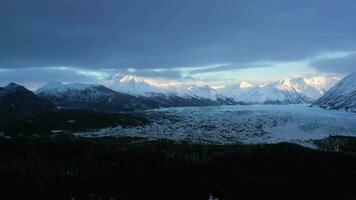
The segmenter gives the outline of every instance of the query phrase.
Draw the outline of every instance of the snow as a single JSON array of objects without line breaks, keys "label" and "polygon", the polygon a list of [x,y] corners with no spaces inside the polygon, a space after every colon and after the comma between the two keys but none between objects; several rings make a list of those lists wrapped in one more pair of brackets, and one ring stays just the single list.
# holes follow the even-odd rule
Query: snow
[{"label": "snow", "polygon": [[247,81],[242,81],[240,84],[240,88],[244,89],[247,88],[251,88],[255,87],[253,84]]},{"label": "snow", "polygon": [[180,141],[188,141],[196,143],[203,143],[226,144],[243,143],[247,144],[266,143],[291,142],[314,148],[312,140],[325,138],[331,135],[339,135],[356,136],[356,113],[350,113],[338,111],[326,110],[316,107],[310,107],[303,105],[238,105],[234,106],[197,107],[171,108],[166,108],[147,111],[145,114],[152,120],[152,123],[142,126],[125,128],[121,127],[110,128],[85,132],[74,133],[75,135],[83,137],[101,137],[108,136],[121,137],[125,136],[136,137],[141,137],[149,139],[166,139]]},{"label": "snow", "polygon": [[187,84],[175,81],[171,81],[147,78],[129,75],[125,75],[117,74],[113,79],[106,84],[109,87],[115,90],[120,92],[127,93],[135,95],[140,95],[149,97],[153,94],[161,93],[168,96],[171,95],[176,95],[185,98],[192,98],[190,97],[208,99],[216,101],[217,97],[216,90],[209,86],[197,86],[193,84]]},{"label": "snow", "polygon": [[270,83],[266,83],[258,85],[254,85],[251,83],[243,81],[236,85],[227,86],[217,91],[225,95],[233,98],[238,101],[246,103],[255,103],[259,104],[267,102],[276,101],[302,102],[308,101],[315,100],[322,96],[326,91],[340,80],[340,78],[336,76],[328,75],[329,76],[324,76],[306,77],[302,77],[290,79],[286,79]]},{"label": "snow", "polygon": [[215,101],[217,100],[218,94],[215,89],[212,88],[208,86],[199,86],[201,87],[195,86],[191,86],[190,88],[189,86],[187,93],[186,91],[186,96],[194,96],[200,98],[209,99]]},{"label": "snow", "polygon": [[346,77],[338,84],[333,88],[329,91],[334,92],[336,92],[342,95],[346,95],[351,93],[355,91],[356,91],[356,73],[353,73]]},{"label": "snow", "polygon": [[315,100],[318,98],[333,85],[340,80],[337,76],[331,75],[327,75],[311,77],[302,77],[291,79],[286,79],[279,81],[257,85],[247,81],[241,81],[239,84],[214,86],[205,85],[197,85],[175,81],[162,80],[129,75],[117,74],[105,85],[117,91],[137,95],[149,96],[153,93],[161,93],[167,95],[173,94],[182,97],[189,97],[191,96],[208,99],[215,101],[218,97],[232,98],[239,102],[248,103],[262,103],[274,101],[302,102],[308,99]]},{"label": "snow", "polygon": [[160,88],[158,84],[155,82],[150,80],[127,75],[118,80],[117,84],[112,87],[118,91],[127,93],[138,94],[144,95],[147,92],[161,92],[165,89],[164,88]]},{"label": "snow", "polygon": [[344,110],[352,112],[356,112],[356,73],[353,73],[343,79],[337,84],[323,95],[320,99],[317,100],[316,104],[317,104],[322,107],[327,108],[333,109]]},{"label": "snow", "polygon": [[[283,80],[266,84],[255,85],[252,83],[245,81],[230,86],[214,88],[208,85],[201,86],[192,84],[184,84],[180,82],[146,78],[128,75],[116,74],[106,85],[120,92],[138,96],[153,97],[158,94],[169,96],[177,96],[188,99],[205,99],[213,101],[218,101],[221,99],[235,100],[235,103],[256,104],[280,104],[303,103],[310,103],[317,97],[323,94],[325,90],[337,81],[337,77],[331,76],[321,76],[317,77],[288,79]],[[61,98],[65,96],[73,99],[78,98],[89,100],[101,98],[103,94],[106,96],[113,91],[104,88],[97,85],[93,85],[78,83],[63,84],[58,82],[50,83],[36,91],[36,94],[46,97],[54,97]]]},{"label": "snow", "polygon": [[148,96],[152,93],[162,93],[167,94],[174,93],[181,88],[188,87],[184,84],[179,82],[173,81],[166,81],[157,79],[147,78],[136,76],[130,75],[116,74],[112,79],[108,81],[105,85],[112,89],[120,92],[127,93],[135,95],[139,95]]},{"label": "snow", "polygon": [[315,100],[319,98],[328,90],[338,82],[340,81],[340,77],[331,75],[329,76],[317,76],[309,78],[296,78],[291,80],[292,83],[294,88],[299,92]]},{"label": "snow", "polygon": [[[110,95],[112,93],[111,90],[103,88],[99,85],[92,84],[76,83],[70,83],[66,84],[58,82],[54,82],[46,85],[36,91],[36,94],[44,98],[47,97],[53,97],[61,99],[61,98],[74,99],[79,100],[79,99],[87,101],[92,101],[95,99],[99,99],[104,96]],[[78,105],[73,105],[74,107]]]},{"label": "snow", "polygon": [[51,82],[53,83],[49,83],[41,88],[40,88],[35,92],[38,93],[44,92],[47,93],[61,93],[70,90],[74,90],[78,91],[88,89],[94,87],[95,85],[86,84],[82,83],[74,83],[66,84],[58,82]]},{"label": "snow", "polygon": [[230,94],[233,99],[237,101],[249,104],[260,104],[279,101],[280,102],[308,102],[308,99],[301,95],[293,89],[290,88],[286,85],[279,82],[268,84],[263,86],[245,87],[246,86],[241,84],[235,87],[229,87],[221,92],[226,95]]}]

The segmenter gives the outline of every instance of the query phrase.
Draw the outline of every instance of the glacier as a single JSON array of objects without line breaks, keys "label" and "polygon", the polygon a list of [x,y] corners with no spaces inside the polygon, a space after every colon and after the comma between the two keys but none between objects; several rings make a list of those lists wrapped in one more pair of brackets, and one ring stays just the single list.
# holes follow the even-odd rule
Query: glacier
[{"label": "glacier", "polygon": [[119,137],[139,137],[152,140],[164,139],[178,141],[184,141],[196,143],[227,144],[234,144],[239,143],[250,144],[267,143],[290,142],[299,144],[307,147],[314,148],[313,140],[322,139],[333,135],[356,136],[356,113],[350,113],[332,110],[325,110],[318,107],[313,107],[298,104],[300,105],[241,105],[198,107],[163,108],[146,111],[142,114],[146,115],[151,121],[149,124],[135,127],[118,127],[74,133],[79,137],[104,137],[108,136]]}]

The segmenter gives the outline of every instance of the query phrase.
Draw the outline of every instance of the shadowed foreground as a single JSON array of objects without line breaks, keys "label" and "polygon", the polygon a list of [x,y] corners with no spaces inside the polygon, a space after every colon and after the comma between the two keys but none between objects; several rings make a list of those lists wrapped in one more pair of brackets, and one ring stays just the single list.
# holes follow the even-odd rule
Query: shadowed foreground
[{"label": "shadowed foreground", "polygon": [[0,140],[0,180],[1,196],[15,199],[36,197],[38,199],[168,199],[208,199],[210,194],[214,197],[220,199],[264,199],[268,197],[291,199],[320,198],[351,199],[356,198],[356,192],[353,188],[356,184],[356,156],[351,153],[346,154],[342,153],[323,152],[307,149],[296,145],[284,143],[273,145],[229,145],[225,146],[209,145],[176,144],[166,141],[148,142],[133,138],[72,139],[67,137],[47,139],[24,139]]}]

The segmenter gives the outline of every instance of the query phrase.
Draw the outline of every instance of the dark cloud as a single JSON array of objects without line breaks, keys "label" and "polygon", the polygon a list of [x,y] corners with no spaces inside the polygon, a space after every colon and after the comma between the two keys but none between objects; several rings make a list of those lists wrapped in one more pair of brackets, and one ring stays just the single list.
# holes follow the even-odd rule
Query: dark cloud
[{"label": "dark cloud", "polygon": [[[229,0],[131,0],[40,0],[0,0],[0,68],[64,66],[87,68],[108,68],[125,69],[131,67],[139,69],[158,68],[167,68],[181,66],[198,66],[219,63],[242,63],[263,60],[293,60],[312,56],[321,51],[349,51],[356,46],[356,2],[352,0],[329,1],[319,0],[279,0],[267,1],[251,0],[245,1]],[[169,72],[161,75],[178,76],[177,72]]]},{"label": "dark cloud", "polygon": [[313,66],[319,70],[325,72],[342,73],[347,74],[352,72],[356,72],[356,54],[347,57],[331,59],[326,59],[322,60],[312,63]]}]

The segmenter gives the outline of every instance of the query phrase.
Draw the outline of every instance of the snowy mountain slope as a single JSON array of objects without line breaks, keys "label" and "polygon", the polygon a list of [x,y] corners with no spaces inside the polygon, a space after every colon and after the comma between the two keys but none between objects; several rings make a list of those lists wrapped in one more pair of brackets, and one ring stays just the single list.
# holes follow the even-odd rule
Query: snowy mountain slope
[{"label": "snowy mountain slope", "polygon": [[191,95],[199,98],[203,98],[212,100],[216,101],[217,99],[217,92],[212,88],[208,86],[202,86],[200,87],[196,86],[192,86],[187,89],[186,95]]},{"label": "snowy mountain slope", "polygon": [[277,82],[261,86],[259,85],[251,85],[250,83],[248,87],[244,87],[247,83],[242,83],[234,87],[229,87],[222,90],[222,93],[226,94],[230,94],[232,98],[236,101],[248,104],[274,104],[307,103],[311,101],[310,99],[303,95],[299,93],[292,88],[287,87],[283,82]]},{"label": "snowy mountain slope", "polygon": [[[104,109],[110,109],[117,106],[112,102],[118,101],[118,105],[125,104],[124,108],[120,106],[115,109],[133,109],[137,107],[142,108],[189,106],[233,105],[240,104],[288,104],[309,103],[324,92],[325,88],[329,87],[332,81],[336,81],[335,77],[326,77],[322,76],[318,77],[306,78],[288,79],[262,85],[255,85],[249,82],[244,81],[239,84],[217,89],[215,89],[207,85],[203,86],[199,86],[180,82],[159,80],[127,75],[116,74],[113,78],[104,84],[110,88],[99,85],[91,85],[79,83],[68,84],[54,83],[49,84],[37,90],[36,94],[53,102],[59,107],[83,109],[84,108],[98,108],[98,104],[109,106]],[[126,100],[124,101],[119,101],[119,97]]]},{"label": "snowy mountain slope", "polygon": [[188,99],[197,98],[220,102],[221,104],[225,104],[226,100],[231,104],[236,104],[237,102],[253,104],[256,103],[304,103],[312,101],[304,95],[298,92],[291,86],[288,88],[286,84],[281,83],[272,87],[270,84],[263,86],[256,86],[246,81],[241,82],[238,86],[232,86],[221,89],[214,89],[209,86],[198,86],[191,84],[185,84],[177,82],[168,82],[127,75],[116,75],[110,82],[108,86],[113,89],[120,92],[150,97],[150,95],[159,93],[168,96],[177,96]]},{"label": "snowy mountain slope", "polygon": [[303,94],[308,97],[314,100],[316,100],[321,97],[324,93],[341,80],[341,78],[337,76],[330,75],[328,76],[317,76],[308,78],[304,77],[297,78],[291,79],[289,81],[290,83],[297,92]]},{"label": "snowy mountain slope", "polygon": [[284,104],[297,103],[297,104],[302,103],[310,103],[312,100],[303,94],[297,92],[295,88],[291,85],[289,80],[284,80],[282,81],[281,81],[265,85],[260,89],[264,103],[280,103]]},{"label": "snowy mountain slope", "polygon": [[[157,94],[160,94],[160,96],[165,95],[166,99],[170,99],[179,97],[187,100],[196,99],[200,99],[203,101],[207,102],[207,100],[214,101],[216,105],[220,104],[224,104],[228,102],[228,104],[236,103],[230,98],[220,93],[216,90],[209,86],[198,86],[191,84],[185,84],[180,82],[170,81],[165,81],[145,78],[136,76],[128,75],[124,75],[116,74],[106,85],[116,91],[141,96],[151,97],[154,93],[153,98],[157,97]],[[213,105],[210,102],[209,105]]]},{"label": "snowy mountain slope", "polygon": [[219,90],[222,94],[229,95],[235,100],[241,102],[249,104],[278,104],[301,103],[310,103],[318,98],[328,89],[338,81],[339,81],[339,78],[335,76],[319,76],[310,78],[300,77],[302,78],[287,79],[275,82],[259,85],[255,85],[249,82],[244,81],[239,84],[226,87]]},{"label": "snowy mountain slope", "polygon": [[174,82],[166,82],[153,79],[150,79],[136,76],[116,74],[106,85],[107,86],[112,89],[119,92],[145,96],[150,94],[151,93],[168,93],[177,92],[177,89],[183,87],[183,84],[178,83]]},{"label": "snowy mountain slope", "polygon": [[143,97],[137,97],[129,94],[125,94],[118,92],[112,90],[103,86],[99,85],[91,85],[79,83],[66,84],[58,83],[50,83],[36,91],[36,94],[41,97],[50,101],[59,108],[66,109],[100,110],[101,111],[116,111],[133,110],[151,108],[156,108],[160,106],[157,103]]},{"label": "snowy mountain slope", "polygon": [[[231,99],[216,97],[213,99],[207,98],[214,93],[207,88],[200,90],[200,88],[191,88],[185,93],[180,93],[180,95],[172,92],[167,94],[151,92],[146,92],[145,95],[134,95],[127,93],[118,92],[101,85],[91,85],[79,83],[66,84],[58,83],[50,83],[35,91],[37,95],[54,103],[58,108],[65,109],[79,109],[88,110],[111,111],[118,111],[133,110],[165,107],[196,106],[205,106],[228,105],[235,104]],[[203,91],[205,96],[197,96],[197,94],[202,95]]]},{"label": "snowy mountain slope", "polygon": [[108,89],[99,85],[93,85],[81,83],[77,83],[65,84],[58,82],[52,82],[40,88],[36,91],[36,94],[41,95],[39,96],[51,95],[59,97],[63,95],[64,94],[66,94],[70,96],[78,96],[82,95],[82,97],[93,98],[97,98],[101,96],[102,95],[108,94],[112,94],[114,91]]},{"label": "snowy mountain slope", "polygon": [[62,98],[66,98],[69,101],[79,101],[88,102],[92,100],[96,100],[107,96],[111,96],[115,94],[116,92],[107,88],[103,86],[97,85],[92,85],[80,83],[77,83],[65,84],[57,82],[53,82],[46,85],[41,88],[39,88],[36,92],[37,95],[46,98],[53,98],[53,100]]},{"label": "snowy mountain slope", "polygon": [[356,73],[353,73],[343,79],[337,84],[323,95],[323,96],[316,101],[316,104],[323,108],[334,109],[343,110],[352,112],[356,112]]}]

